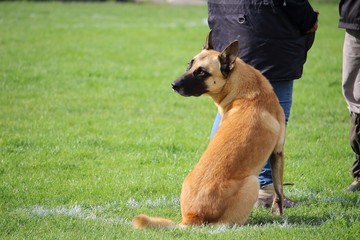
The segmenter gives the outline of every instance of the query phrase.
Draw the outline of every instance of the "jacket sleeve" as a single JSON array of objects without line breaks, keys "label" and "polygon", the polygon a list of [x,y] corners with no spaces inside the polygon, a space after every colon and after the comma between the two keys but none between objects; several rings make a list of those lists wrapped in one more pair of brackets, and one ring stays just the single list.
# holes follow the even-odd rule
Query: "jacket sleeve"
[{"label": "jacket sleeve", "polygon": [[317,15],[318,15],[313,9],[308,0],[283,0],[283,9],[285,13],[293,24],[298,27],[301,32],[305,33],[313,27],[317,21]]}]

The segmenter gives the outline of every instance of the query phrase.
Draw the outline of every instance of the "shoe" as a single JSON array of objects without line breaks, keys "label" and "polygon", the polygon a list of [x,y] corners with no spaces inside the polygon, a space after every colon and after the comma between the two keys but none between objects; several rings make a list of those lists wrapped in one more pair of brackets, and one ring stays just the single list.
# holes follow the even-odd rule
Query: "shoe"
[{"label": "shoe", "polygon": [[[270,184],[263,187],[259,190],[259,193],[257,201],[255,205],[255,207],[262,207],[269,208],[272,206],[273,200],[274,189],[273,184]],[[284,196],[284,207],[286,208],[290,208],[296,206],[297,204],[296,202],[289,199]]]},{"label": "shoe", "polygon": [[352,192],[359,191],[360,191],[360,177],[356,177],[358,178],[355,178],[351,185],[348,187],[348,191]]}]

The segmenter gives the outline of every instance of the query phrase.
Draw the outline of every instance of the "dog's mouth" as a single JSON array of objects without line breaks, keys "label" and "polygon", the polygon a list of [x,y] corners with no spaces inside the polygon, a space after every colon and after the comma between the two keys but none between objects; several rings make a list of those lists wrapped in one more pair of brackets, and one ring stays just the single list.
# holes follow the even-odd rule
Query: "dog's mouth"
[{"label": "dog's mouth", "polygon": [[190,93],[191,92],[185,91],[187,90],[183,87],[179,86],[174,83],[171,83],[173,91],[181,95],[182,96],[186,97],[190,97],[192,96],[197,97],[201,96],[204,92],[196,92],[194,91]]},{"label": "dog's mouth", "polygon": [[181,95],[182,96],[188,97],[191,95],[186,94],[186,93],[183,87],[181,87],[174,83],[171,84],[172,86],[173,91]]}]

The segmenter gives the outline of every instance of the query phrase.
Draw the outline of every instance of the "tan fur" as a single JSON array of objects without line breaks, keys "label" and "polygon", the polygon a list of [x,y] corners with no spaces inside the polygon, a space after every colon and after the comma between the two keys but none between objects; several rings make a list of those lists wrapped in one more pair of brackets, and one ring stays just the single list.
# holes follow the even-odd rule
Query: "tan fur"
[{"label": "tan fur", "polygon": [[170,220],[169,220],[162,218],[149,217],[145,215],[142,214],[133,219],[133,224],[134,228],[139,229],[147,227],[156,228],[165,228],[174,227],[178,224],[176,224]]},{"label": "tan fur", "polygon": [[[226,78],[220,71],[219,52],[205,49],[194,57],[194,63],[189,72],[203,65],[211,75],[205,82],[208,90],[207,94],[212,98],[217,106],[222,118],[219,128],[197,164],[184,180],[180,199],[182,218],[180,225],[198,225],[211,223],[228,224],[244,224],[248,217],[258,197],[259,185],[257,177],[269,156],[271,160],[274,186],[276,192],[272,209],[273,214],[280,216],[283,212],[283,150],[285,131],[285,120],[283,111],[269,82],[261,73],[237,58],[232,67],[231,73]],[[144,215],[139,215],[133,219],[135,228],[154,227],[172,227],[176,225],[168,219],[151,218]]]}]

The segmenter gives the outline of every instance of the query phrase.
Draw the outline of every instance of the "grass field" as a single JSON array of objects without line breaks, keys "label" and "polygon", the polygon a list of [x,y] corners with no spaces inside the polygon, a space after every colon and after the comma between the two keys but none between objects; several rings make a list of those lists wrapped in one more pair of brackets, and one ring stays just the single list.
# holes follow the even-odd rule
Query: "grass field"
[{"label": "grass field", "polygon": [[190,58],[200,50],[208,30],[206,23],[207,10],[205,6],[138,5],[109,3],[100,4],[78,3],[17,3],[0,3],[0,239],[357,239],[360,226],[360,193],[347,193],[346,188],[351,181],[350,171],[353,155],[348,143],[348,114],[341,92],[341,53],[344,31],[337,28],[337,5],[313,4],[321,13],[316,41],[308,56],[303,78],[295,84],[293,106],[287,134],[285,182],[295,182],[294,186],[285,188],[286,195],[300,203],[298,207],[286,210],[284,217],[274,218],[268,209],[254,209],[247,224],[241,227],[211,226],[169,230],[133,230],[130,224],[133,216],[140,213],[167,217],[180,222],[179,196],[183,179],[195,164],[208,143],[211,126],[217,110],[209,98],[184,98],[172,93],[170,82],[183,72]]}]

